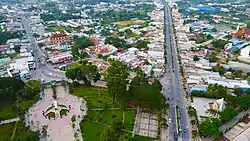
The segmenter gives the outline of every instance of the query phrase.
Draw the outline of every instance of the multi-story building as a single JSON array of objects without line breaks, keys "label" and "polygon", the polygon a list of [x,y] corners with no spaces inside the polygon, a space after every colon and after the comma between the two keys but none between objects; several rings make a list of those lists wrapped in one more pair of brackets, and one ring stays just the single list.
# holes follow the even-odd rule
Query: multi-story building
[{"label": "multi-story building", "polygon": [[70,42],[71,40],[71,38],[66,34],[64,30],[62,30],[62,31],[58,33],[52,32],[50,37],[50,41],[49,39],[51,45],[55,44],[62,43]]}]

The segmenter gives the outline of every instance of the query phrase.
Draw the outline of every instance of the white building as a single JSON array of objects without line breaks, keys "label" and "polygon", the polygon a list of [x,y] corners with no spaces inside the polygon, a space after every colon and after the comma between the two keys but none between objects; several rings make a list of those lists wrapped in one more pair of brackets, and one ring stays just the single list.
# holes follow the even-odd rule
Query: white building
[{"label": "white building", "polygon": [[246,58],[250,58],[250,45],[248,46],[247,46],[243,48],[240,50],[240,54],[241,56]]}]

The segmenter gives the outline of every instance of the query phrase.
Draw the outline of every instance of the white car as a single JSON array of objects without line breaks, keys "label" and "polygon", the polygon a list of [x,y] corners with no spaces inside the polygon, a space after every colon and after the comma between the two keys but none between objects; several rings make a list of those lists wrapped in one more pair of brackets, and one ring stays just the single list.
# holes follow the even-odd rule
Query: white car
[{"label": "white car", "polygon": [[169,118],[169,123],[171,123],[171,118]]}]

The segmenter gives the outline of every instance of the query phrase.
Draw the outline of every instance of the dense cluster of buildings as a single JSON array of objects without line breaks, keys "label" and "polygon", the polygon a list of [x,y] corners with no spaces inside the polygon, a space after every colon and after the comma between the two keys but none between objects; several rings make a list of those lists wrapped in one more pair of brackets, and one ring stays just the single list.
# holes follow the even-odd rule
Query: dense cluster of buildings
[{"label": "dense cluster of buildings", "polygon": [[[25,35],[24,32],[24,26],[23,28],[21,17],[24,13],[20,7],[16,6],[1,6],[1,8],[0,13],[4,15],[4,20],[0,23],[2,31],[3,32],[14,35],[13,36],[13,38],[8,38],[8,40],[0,45],[0,77],[18,77],[22,79],[29,79],[31,75],[31,71],[35,69],[36,69],[35,59],[34,59],[32,50],[30,49],[30,45],[29,41]],[[18,35],[18,38],[15,38],[16,35]]]},{"label": "dense cluster of buildings", "polygon": [[[173,9],[172,11],[174,19],[174,24],[176,25],[177,37],[180,52],[179,53],[181,62],[182,62],[184,73],[184,82],[188,95],[194,91],[202,91],[206,92],[209,84],[218,84],[227,87],[229,91],[233,92],[235,88],[239,88],[244,91],[250,90],[250,86],[248,81],[240,78],[232,79],[232,73],[228,70],[231,68],[235,69],[232,64],[237,63],[239,68],[236,68],[240,70],[245,70],[246,72],[250,72],[250,70],[245,68],[241,66],[239,62],[229,61],[230,62],[224,61],[228,58],[230,58],[232,52],[239,49],[239,57],[250,58],[249,46],[249,42],[247,40],[235,38],[233,37],[225,47],[222,51],[224,55],[220,56],[220,64],[226,71],[223,76],[218,72],[212,71],[214,67],[218,66],[218,62],[213,62],[209,61],[209,55],[214,50],[211,50],[212,46],[211,43],[213,39],[204,42],[197,45],[190,36],[196,33],[209,34],[215,39],[219,39],[226,40],[226,35],[230,35],[234,36],[236,34],[244,36],[247,36],[248,32],[244,26],[239,25],[236,31],[226,32],[222,31],[218,31],[214,32],[211,30],[216,27],[210,25],[205,21],[196,21],[192,23],[188,24],[184,24],[183,19],[179,18],[180,16],[178,9]],[[206,109],[209,109],[209,102]],[[205,48],[200,46],[208,46]],[[250,66],[246,64],[246,68]],[[200,38],[196,38],[196,40]]]}]

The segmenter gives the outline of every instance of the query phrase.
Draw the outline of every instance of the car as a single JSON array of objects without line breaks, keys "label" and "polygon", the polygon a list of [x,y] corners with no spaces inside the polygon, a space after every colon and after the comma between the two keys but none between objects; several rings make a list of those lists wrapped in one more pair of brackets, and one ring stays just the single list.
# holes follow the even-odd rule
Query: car
[{"label": "car", "polygon": [[182,130],[184,131],[185,134],[187,131],[187,129]]},{"label": "car", "polygon": [[171,118],[169,118],[169,123],[171,123]]}]

